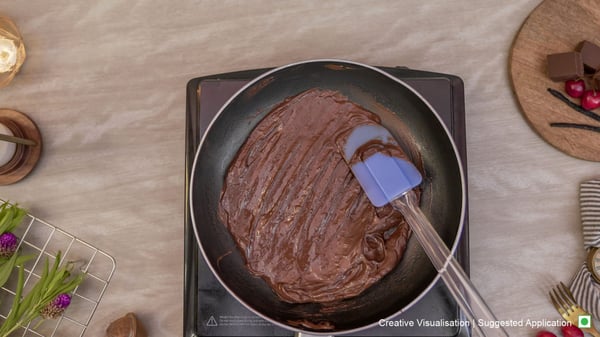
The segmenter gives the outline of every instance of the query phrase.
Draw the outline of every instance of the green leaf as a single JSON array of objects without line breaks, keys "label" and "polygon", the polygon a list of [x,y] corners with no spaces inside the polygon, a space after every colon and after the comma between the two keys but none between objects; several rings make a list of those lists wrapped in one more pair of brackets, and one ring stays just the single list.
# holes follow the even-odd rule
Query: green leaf
[{"label": "green leaf", "polygon": [[30,260],[36,257],[33,255],[21,255],[18,253],[14,253],[11,258],[6,261],[0,265],[0,287],[4,286],[12,274],[13,271],[16,266],[21,265]]},{"label": "green leaf", "polygon": [[0,210],[0,230],[6,231],[5,230],[9,225],[9,224],[12,219],[12,211],[6,209],[6,204],[5,202]]},{"label": "green leaf", "polygon": [[18,280],[16,293],[12,303],[11,310],[8,315],[6,319],[0,328],[0,336],[5,337],[9,335],[13,331],[19,327],[18,321],[20,308],[20,301],[23,289],[24,283],[24,266],[19,264]]},{"label": "green leaf", "polygon": [[13,271],[17,261],[18,255],[16,252],[10,259],[1,265],[0,266],[0,286],[3,286],[8,280]]},{"label": "green leaf", "polygon": [[12,205],[7,202],[4,202],[0,207],[0,234],[7,232],[11,232],[21,223],[23,219],[27,214],[26,210],[25,210],[17,205],[18,204]]},{"label": "green leaf", "polygon": [[73,264],[69,263],[61,264],[61,254],[59,251],[52,266],[50,268],[49,258],[45,259],[43,272],[40,278],[26,296],[21,299],[24,280],[22,276],[23,270],[23,265],[19,265],[19,282],[17,290],[18,295],[16,296],[10,313],[5,321],[0,327],[0,337],[7,337],[9,334],[20,326],[25,326],[40,316],[41,310],[45,307],[61,293],[71,293],[84,279],[86,275],[85,273],[72,274]]}]

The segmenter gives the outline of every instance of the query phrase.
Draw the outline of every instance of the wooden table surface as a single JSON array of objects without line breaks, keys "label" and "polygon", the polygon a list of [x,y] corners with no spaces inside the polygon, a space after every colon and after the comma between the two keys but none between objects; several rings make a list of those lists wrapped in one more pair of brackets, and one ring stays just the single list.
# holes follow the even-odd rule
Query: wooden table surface
[{"label": "wooden table surface", "polygon": [[[32,174],[17,184],[0,187],[0,197],[25,205],[32,213],[112,254],[117,260],[116,273],[85,335],[102,337],[109,322],[131,310],[137,313],[153,336],[182,336],[185,87],[188,80],[202,75],[287,64],[295,61],[318,58],[342,58],[374,65],[401,66],[459,75],[465,82],[469,185],[471,270],[473,281],[500,319],[559,319],[546,293],[558,281],[568,282],[584,260],[577,196],[579,182],[599,175],[598,163],[579,160],[566,155],[544,142],[527,124],[512,93],[508,71],[509,50],[520,25],[539,0],[379,1],[166,1],[136,0],[74,1],[1,1],[1,9],[19,25],[27,47],[27,61],[11,85],[0,90],[0,107],[23,111],[38,123],[44,139],[44,154]],[[520,327],[507,329],[512,336],[535,336],[535,329]]]}]

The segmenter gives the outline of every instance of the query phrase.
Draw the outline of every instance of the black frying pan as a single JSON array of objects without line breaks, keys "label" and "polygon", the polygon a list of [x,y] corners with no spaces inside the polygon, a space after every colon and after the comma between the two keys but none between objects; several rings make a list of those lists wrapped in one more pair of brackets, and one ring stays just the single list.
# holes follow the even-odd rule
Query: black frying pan
[{"label": "black frying pan", "polygon": [[[228,101],[211,123],[199,146],[192,171],[190,201],[194,230],[203,255],[212,271],[227,290],[244,305],[262,317],[291,330],[331,334],[354,331],[374,325],[381,319],[385,319],[405,310],[422,297],[433,285],[439,276],[415,239],[410,240],[403,259],[397,267],[381,280],[358,296],[347,300],[333,311],[323,304],[292,304],[281,301],[264,281],[248,273],[243,259],[227,229],[218,219],[217,212],[222,185],[229,165],[251,131],[272,108],[286,98],[315,87],[336,90],[380,116],[384,125],[405,145],[425,171],[421,207],[447,245],[455,249],[462,228],[466,199],[462,170],[456,149],[446,128],[431,106],[418,94],[404,83],[373,67],[347,61],[331,60],[316,60],[289,65],[270,71],[249,83]],[[326,332],[290,325],[290,321],[300,321],[304,319],[316,322],[327,321],[334,325],[336,329]]]}]

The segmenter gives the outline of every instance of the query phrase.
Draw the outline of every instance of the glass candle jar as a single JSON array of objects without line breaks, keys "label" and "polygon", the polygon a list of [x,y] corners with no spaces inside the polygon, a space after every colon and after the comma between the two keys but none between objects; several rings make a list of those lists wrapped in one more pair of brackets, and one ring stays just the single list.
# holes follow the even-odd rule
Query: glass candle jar
[{"label": "glass candle jar", "polygon": [[17,27],[11,19],[0,13],[0,88],[1,88],[9,84],[20,69],[25,60],[26,55],[24,43]]}]

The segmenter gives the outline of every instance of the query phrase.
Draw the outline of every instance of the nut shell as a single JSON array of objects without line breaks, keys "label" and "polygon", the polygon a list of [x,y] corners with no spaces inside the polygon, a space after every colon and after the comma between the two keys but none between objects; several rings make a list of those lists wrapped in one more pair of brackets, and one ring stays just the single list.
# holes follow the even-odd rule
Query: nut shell
[{"label": "nut shell", "polygon": [[127,313],[126,315],[113,321],[108,327],[106,331],[106,337],[148,337],[146,330],[142,324],[137,318],[134,313]]}]

